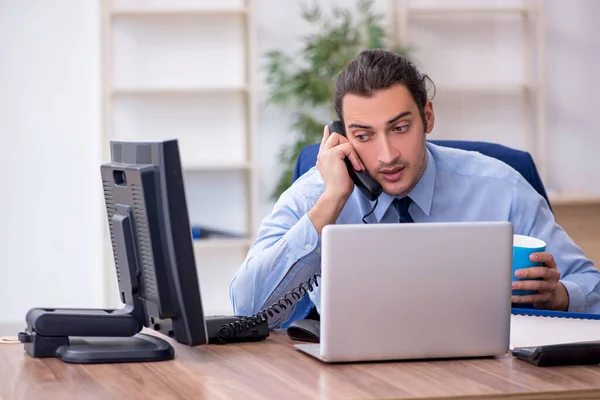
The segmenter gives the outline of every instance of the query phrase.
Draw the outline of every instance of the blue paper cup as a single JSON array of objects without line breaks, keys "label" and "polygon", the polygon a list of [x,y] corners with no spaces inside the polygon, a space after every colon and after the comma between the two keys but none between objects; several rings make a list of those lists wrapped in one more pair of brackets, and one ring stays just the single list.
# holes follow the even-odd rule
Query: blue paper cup
[{"label": "blue paper cup", "polygon": [[[540,266],[544,263],[530,261],[530,255],[533,253],[544,252],[546,248],[546,243],[539,239],[533,237],[521,235],[513,235],[513,252],[512,275],[512,280],[517,281],[539,279],[541,278],[519,278],[515,277],[515,271],[519,269],[528,268],[535,266]],[[535,293],[534,291],[526,290],[512,290],[513,295],[526,295]]]}]

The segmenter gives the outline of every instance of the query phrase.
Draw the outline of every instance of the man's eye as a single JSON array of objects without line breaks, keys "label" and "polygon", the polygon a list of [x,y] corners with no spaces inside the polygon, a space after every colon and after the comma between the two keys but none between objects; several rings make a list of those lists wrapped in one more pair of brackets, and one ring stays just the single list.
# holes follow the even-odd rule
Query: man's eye
[{"label": "man's eye", "polygon": [[368,135],[364,134],[362,135],[357,135],[356,138],[357,140],[362,141],[366,141],[368,139]]},{"label": "man's eye", "polygon": [[394,128],[394,131],[399,132],[406,132],[408,130],[409,126],[410,125],[401,125],[403,126],[398,126]]}]

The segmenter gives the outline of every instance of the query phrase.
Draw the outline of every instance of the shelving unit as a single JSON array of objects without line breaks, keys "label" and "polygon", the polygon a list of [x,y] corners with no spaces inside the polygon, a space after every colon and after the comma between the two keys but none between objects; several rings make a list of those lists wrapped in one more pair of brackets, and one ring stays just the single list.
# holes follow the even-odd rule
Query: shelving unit
[{"label": "shelving unit", "polygon": [[600,206],[600,195],[580,194],[568,194],[564,195],[549,195],[550,202],[554,206],[562,206],[585,205],[596,205]]},{"label": "shelving unit", "polygon": [[499,84],[456,84],[455,85],[449,84],[444,84],[435,86],[438,93],[443,92],[458,92],[475,94],[480,93],[484,94],[489,93],[497,95],[513,95],[518,94],[523,91],[535,92],[536,88],[534,85],[522,84],[523,85],[513,84],[507,84],[503,85]]},{"label": "shelving unit", "polygon": [[[185,181],[190,223],[240,234],[243,238],[194,240],[194,249],[205,310],[208,315],[231,313],[228,295],[228,282],[241,264],[258,228],[258,186],[256,168],[256,78],[254,61],[255,37],[254,18],[251,0],[222,0],[218,3],[204,0],[99,0],[101,6],[103,147],[103,163],[110,160],[110,140],[152,141],[176,138],[179,142]],[[105,287],[109,307],[119,307],[118,292],[109,233],[105,223]]]},{"label": "shelving unit", "polygon": [[[430,71],[437,88],[436,95],[458,97],[465,95],[481,97],[486,95],[488,102],[497,103],[501,97],[514,96],[503,100],[502,107],[510,101],[521,102],[522,136],[502,143],[507,145],[524,149],[530,152],[535,160],[541,175],[545,179],[545,129],[544,50],[545,46],[543,1],[514,1],[510,2],[476,1],[449,2],[445,1],[390,0],[389,5],[391,12],[390,25],[391,37],[398,44],[412,47],[416,53],[416,61],[426,72]],[[514,49],[504,43],[504,38],[497,33],[508,33],[513,36],[505,40],[520,40],[514,36],[514,29],[502,31],[501,23],[510,24],[516,22],[520,25],[522,62],[518,69],[519,73],[505,74],[492,64],[505,54],[514,54]],[[450,114],[465,103],[451,101],[439,106],[442,113]],[[470,140],[482,140],[481,132],[468,133],[459,138]],[[495,42],[501,42],[499,46],[500,56],[485,58],[494,53]],[[437,41],[436,54],[427,51],[429,43]],[[467,104],[474,114],[482,111],[474,102]],[[464,54],[458,56],[452,51],[459,46],[466,46]],[[453,137],[458,129],[451,129],[451,132],[442,132],[443,137]],[[453,117],[448,117],[438,125],[442,129],[452,124],[444,124]],[[411,40],[412,36],[417,38],[426,37],[426,41]],[[468,57],[473,57],[475,66],[469,65]],[[449,46],[439,46],[440,41]],[[535,35],[531,28],[535,23]],[[516,115],[513,109],[510,118]],[[483,33],[488,39],[479,37]],[[471,30],[460,31],[466,27]],[[438,82],[436,76],[442,77]],[[496,135],[497,140],[503,136]],[[449,49],[442,52],[438,49]],[[497,78],[506,75],[502,80]]]},{"label": "shelving unit", "polygon": [[170,16],[185,16],[183,17],[195,16],[210,17],[227,15],[230,16],[238,16],[244,18],[248,15],[248,9],[243,8],[237,9],[169,9],[165,8],[149,9],[144,9],[134,8],[130,9],[124,8],[126,9],[113,9],[112,14],[113,16],[138,17],[153,17],[157,16],[161,17]]},{"label": "shelving unit", "polygon": [[239,93],[244,94],[249,91],[246,86],[232,86],[230,87],[220,86],[214,87],[183,87],[179,88],[173,87],[167,87],[163,88],[159,87],[153,88],[133,87],[115,88],[112,92],[113,96],[124,95],[179,95],[202,94],[207,95]]},{"label": "shelving unit", "polygon": [[[438,103],[434,100],[436,111],[436,128],[432,134],[447,138],[470,140],[489,140],[528,151],[533,157],[541,177],[548,187],[553,203],[561,205],[600,202],[600,195],[564,193],[549,184],[546,161],[546,139],[545,40],[545,12],[543,0],[516,0],[498,1],[464,0],[451,2],[440,0],[390,0],[390,37],[395,44],[412,47],[415,52],[416,63],[430,75],[436,84],[436,96],[441,98]],[[510,121],[520,120],[519,134],[515,137]],[[514,59],[520,55],[521,65],[508,65],[503,59]],[[494,114],[493,109],[502,110],[490,120],[483,120],[479,115]],[[467,127],[474,121],[479,124],[478,130]],[[515,111],[518,104],[522,112]],[[434,53],[427,48],[436,48]]]},{"label": "shelving unit", "polygon": [[230,248],[236,249],[249,247],[252,243],[252,240],[248,239],[222,239],[212,239],[198,240],[194,241],[194,247],[196,250],[201,249],[225,249]]},{"label": "shelving unit", "polygon": [[410,7],[408,11],[414,16],[429,16],[436,15],[441,16],[458,15],[462,16],[466,15],[481,16],[511,15],[534,11],[523,7],[486,7],[468,6],[466,7],[456,6],[454,7]]},{"label": "shelving unit", "polygon": [[216,172],[245,170],[249,170],[253,167],[248,163],[239,163],[221,164],[217,163],[195,164],[190,163],[185,166],[185,170],[189,172]]}]

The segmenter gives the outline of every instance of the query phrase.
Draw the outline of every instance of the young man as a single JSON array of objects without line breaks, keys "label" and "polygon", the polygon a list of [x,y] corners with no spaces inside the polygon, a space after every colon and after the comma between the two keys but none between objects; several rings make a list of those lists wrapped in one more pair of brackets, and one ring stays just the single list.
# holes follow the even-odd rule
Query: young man
[{"label": "young man", "polygon": [[[512,283],[514,289],[535,290],[533,295],[513,296],[513,303],[532,303],[536,308],[585,312],[600,312],[600,273],[555,221],[545,199],[537,193],[519,173],[501,161],[472,152],[435,146],[425,140],[434,127],[433,105],[427,98],[426,83],[429,78],[421,74],[408,59],[383,50],[363,51],[338,77],[335,86],[335,109],[346,129],[347,138],[331,132],[325,127],[316,166],[301,177],[280,197],[271,214],[263,220],[258,237],[231,283],[230,294],[235,315],[251,315],[276,302],[292,289],[320,271],[320,235],[324,225],[339,223],[360,223],[374,206],[352,183],[343,160],[348,157],[356,170],[365,170],[384,187],[376,208],[367,219],[368,223],[506,220],[512,222],[515,234],[531,235],[547,242],[546,252],[534,254],[534,261],[543,262],[543,266],[523,270],[517,273],[519,277],[540,279]],[[285,327],[294,320],[306,317],[313,308],[320,309],[320,286],[306,299],[269,319],[271,327]]]}]

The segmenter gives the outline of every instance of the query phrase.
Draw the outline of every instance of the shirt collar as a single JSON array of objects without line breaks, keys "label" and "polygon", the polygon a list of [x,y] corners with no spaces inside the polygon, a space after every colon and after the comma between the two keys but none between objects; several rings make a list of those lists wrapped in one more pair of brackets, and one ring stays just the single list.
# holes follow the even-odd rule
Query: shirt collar
[{"label": "shirt collar", "polygon": [[[436,168],[435,161],[429,149],[427,149],[427,163],[426,168],[422,176],[413,189],[407,194],[417,206],[422,210],[425,215],[429,216],[430,214],[433,197],[435,182]],[[382,192],[378,200],[378,205],[374,212],[374,215],[378,222],[380,222],[391,204],[395,197]]]}]

